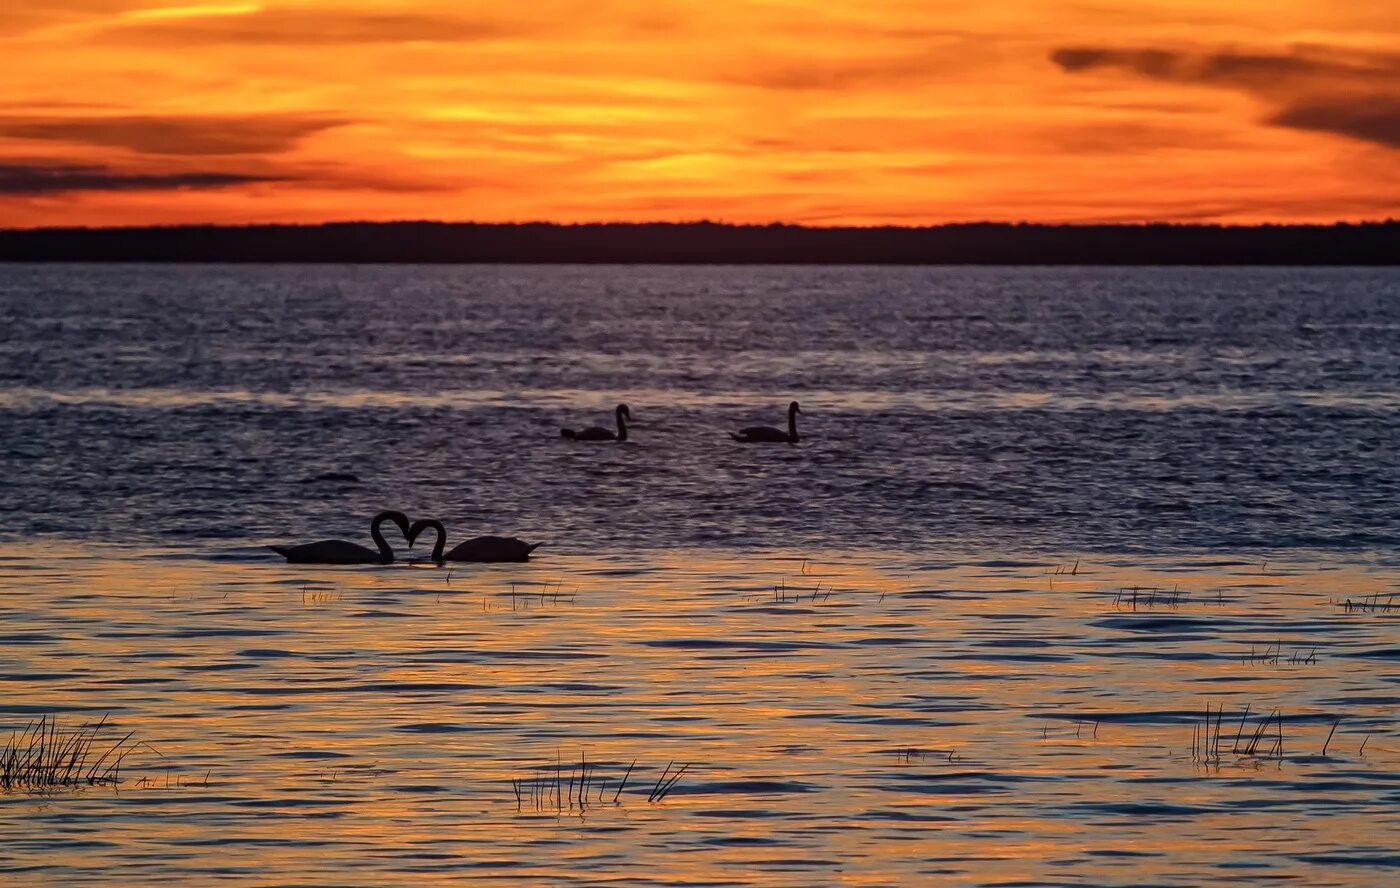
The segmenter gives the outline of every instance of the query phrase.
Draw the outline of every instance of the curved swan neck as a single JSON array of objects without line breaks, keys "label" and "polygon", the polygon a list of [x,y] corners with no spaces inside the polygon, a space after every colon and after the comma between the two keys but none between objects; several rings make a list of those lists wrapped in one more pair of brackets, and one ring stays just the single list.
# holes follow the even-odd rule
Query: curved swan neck
[{"label": "curved swan neck", "polygon": [[382,562],[387,564],[394,562],[394,553],[381,532],[380,526],[385,520],[390,520],[391,516],[386,513],[381,513],[372,520],[371,529],[371,537],[379,550]]},{"label": "curved swan neck", "polygon": [[625,420],[626,408],[621,405],[615,411],[617,430],[617,440],[622,441],[627,441],[627,428]]},{"label": "curved swan neck", "polygon": [[445,529],[442,523],[436,520],[431,520],[426,525],[436,531],[436,541],[430,557],[433,562],[440,562],[443,560],[443,554],[445,546]]}]

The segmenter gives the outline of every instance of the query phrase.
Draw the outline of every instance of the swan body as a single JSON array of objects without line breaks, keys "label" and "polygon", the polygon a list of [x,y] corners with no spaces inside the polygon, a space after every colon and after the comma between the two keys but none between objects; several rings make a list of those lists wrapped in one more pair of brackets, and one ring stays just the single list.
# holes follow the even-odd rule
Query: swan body
[{"label": "swan body", "polygon": [[437,537],[431,556],[432,561],[439,563],[446,561],[489,563],[526,561],[540,543],[530,544],[514,537],[479,536],[460,543],[451,550],[444,553],[446,537],[444,525],[435,519],[422,519],[413,523],[406,536],[411,547],[423,530],[432,529],[436,531]]},{"label": "swan body", "polygon": [[561,430],[562,437],[572,440],[585,441],[614,441],[625,442],[628,437],[626,422],[631,420],[630,410],[626,404],[621,404],[615,409],[616,427],[616,432],[600,426],[591,426],[580,430],[566,429]]},{"label": "swan body", "polygon": [[408,540],[410,529],[409,521],[403,512],[388,510],[377,514],[371,521],[371,537],[377,546],[377,550],[344,540],[326,540],[294,546],[273,546],[269,547],[286,558],[288,563],[305,564],[391,564],[394,560],[393,551],[380,531],[380,525],[385,521],[392,521]]},{"label": "swan body", "polygon": [[774,427],[766,426],[757,426],[744,428],[737,433],[731,433],[731,437],[736,441],[743,443],[787,443],[794,444],[799,441],[796,425],[796,415],[801,412],[797,401],[791,401],[788,410],[788,431],[786,432]]}]

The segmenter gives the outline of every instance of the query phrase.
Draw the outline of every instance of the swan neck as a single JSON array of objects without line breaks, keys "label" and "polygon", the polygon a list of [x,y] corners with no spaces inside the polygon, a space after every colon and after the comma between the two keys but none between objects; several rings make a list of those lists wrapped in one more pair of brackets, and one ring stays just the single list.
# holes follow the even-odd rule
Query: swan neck
[{"label": "swan neck", "polygon": [[394,562],[394,554],[392,549],[387,542],[380,529],[382,522],[388,519],[383,515],[379,515],[372,521],[371,530],[371,537],[379,550],[382,562],[387,564]]},{"label": "swan neck", "polygon": [[620,406],[616,411],[616,420],[618,436],[619,441],[627,441],[627,429],[623,411]]},{"label": "swan neck", "polygon": [[445,529],[441,522],[435,520],[430,525],[436,532],[436,541],[430,558],[435,562],[441,562],[445,545]]},{"label": "swan neck", "polygon": [[798,438],[796,420],[796,411],[791,409],[788,411],[788,419],[789,437],[791,441],[796,441]]}]

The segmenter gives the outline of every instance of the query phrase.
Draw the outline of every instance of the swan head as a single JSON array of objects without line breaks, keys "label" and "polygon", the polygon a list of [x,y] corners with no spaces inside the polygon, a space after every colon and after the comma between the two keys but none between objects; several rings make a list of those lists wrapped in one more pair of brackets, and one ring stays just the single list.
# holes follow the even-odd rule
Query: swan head
[{"label": "swan head", "polygon": [[421,519],[414,522],[405,532],[405,537],[411,549],[414,545],[417,538],[425,529],[438,529],[440,534],[442,526],[440,522],[434,519]]},{"label": "swan head", "polygon": [[632,417],[629,406],[625,404],[620,404],[616,409],[617,414],[624,417],[629,421],[631,421]]},{"label": "swan head", "polygon": [[410,528],[410,523],[407,517],[403,512],[395,510],[385,510],[377,514],[372,521],[372,526],[376,526],[383,521],[391,521],[395,524],[407,540],[409,538]]},{"label": "swan head", "polygon": [[794,400],[790,404],[788,409],[790,414],[797,414],[801,412],[798,402]]}]

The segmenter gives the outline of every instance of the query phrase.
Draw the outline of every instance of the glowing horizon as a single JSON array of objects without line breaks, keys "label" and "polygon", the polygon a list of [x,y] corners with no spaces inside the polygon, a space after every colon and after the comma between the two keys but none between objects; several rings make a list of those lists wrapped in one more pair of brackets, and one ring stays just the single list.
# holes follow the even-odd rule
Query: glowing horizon
[{"label": "glowing horizon", "polygon": [[941,1],[832,2],[815,11],[794,0],[646,3],[635,0],[541,0],[528,6],[349,0],[46,0],[42,8],[0,11],[0,226],[430,220],[495,222],[686,221],[878,225],[968,221],[1245,223],[1361,221],[1395,216],[1400,200],[1400,8],[1379,0],[1214,3],[1140,0],[1123,9],[1017,0],[971,9]]}]

